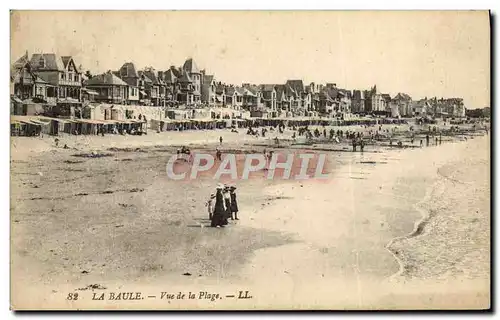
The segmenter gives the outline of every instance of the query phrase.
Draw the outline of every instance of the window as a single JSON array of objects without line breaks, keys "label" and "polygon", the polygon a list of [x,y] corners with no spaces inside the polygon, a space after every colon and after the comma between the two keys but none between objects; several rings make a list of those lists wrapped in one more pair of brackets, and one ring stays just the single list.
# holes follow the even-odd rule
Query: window
[{"label": "window", "polygon": [[63,80],[64,80],[65,76],[64,73],[61,73],[60,75],[60,79]]},{"label": "window", "polygon": [[76,73],[74,76],[74,82],[79,82],[79,77]]},{"label": "window", "polygon": [[45,61],[43,57],[40,57],[39,62],[39,66],[40,68],[44,68],[45,66]]}]

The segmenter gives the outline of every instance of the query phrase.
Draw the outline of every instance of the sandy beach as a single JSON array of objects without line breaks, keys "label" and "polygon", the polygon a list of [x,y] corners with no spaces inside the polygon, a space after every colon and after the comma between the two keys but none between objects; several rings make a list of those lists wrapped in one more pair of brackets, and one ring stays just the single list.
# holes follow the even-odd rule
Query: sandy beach
[{"label": "sandy beach", "polygon": [[[324,151],[329,157],[329,180],[283,181],[260,178],[237,182],[241,220],[223,229],[210,228],[204,203],[217,182],[209,177],[180,182],[169,180],[165,172],[165,164],[178,145],[191,144],[194,151],[213,153],[219,135],[224,139],[223,149],[253,152],[269,148],[274,135],[258,139],[239,133],[217,130],[202,132],[149,133],[147,137],[69,137],[61,139],[70,149],[54,148],[52,138],[12,138],[11,147],[11,237],[12,303],[17,309],[58,305],[62,308],[97,308],[91,293],[119,290],[149,293],[199,291],[218,293],[225,298],[214,300],[141,300],[134,303],[102,302],[102,308],[146,308],[185,309],[189,308],[262,309],[317,308],[321,309],[488,308],[490,301],[490,206],[490,142],[488,134],[467,139],[448,139],[438,146],[398,149],[368,145],[364,152],[353,153],[345,143],[335,146],[339,151]],[[248,290],[253,298],[236,300],[225,296]],[[79,292],[83,298],[77,302],[64,300],[69,292]],[[103,157],[87,157],[91,151],[99,152]]]}]

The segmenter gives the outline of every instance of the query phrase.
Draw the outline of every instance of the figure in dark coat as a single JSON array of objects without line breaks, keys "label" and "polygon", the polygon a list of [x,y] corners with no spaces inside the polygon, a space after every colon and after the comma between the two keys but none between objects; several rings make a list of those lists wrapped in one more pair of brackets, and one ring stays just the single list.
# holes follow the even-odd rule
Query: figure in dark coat
[{"label": "figure in dark coat", "polygon": [[224,222],[227,226],[228,223],[228,220],[231,216],[231,198],[229,192],[229,187],[226,186],[224,189],[223,195],[225,207],[225,211]]},{"label": "figure in dark coat", "polygon": [[238,215],[237,217],[238,210],[237,197],[235,192],[236,188],[237,187],[232,186],[230,189],[231,205],[231,219],[234,220],[239,220]]},{"label": "figure in dark coat", "polygon": [[211,223],[211,227],[218,227],[226,225],[224,224],[225,218],[224,220],[225,214],[224,199],[222,191],[222,187],[217,187],[216,198],[214,210],[212,217]]}]

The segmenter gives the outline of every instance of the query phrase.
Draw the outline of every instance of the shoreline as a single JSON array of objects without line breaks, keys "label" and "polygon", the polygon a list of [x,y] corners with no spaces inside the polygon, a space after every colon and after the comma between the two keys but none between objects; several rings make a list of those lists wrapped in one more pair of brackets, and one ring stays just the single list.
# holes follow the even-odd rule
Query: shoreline
[{"label": "shoreline", "polygon": [[[353,280],[349,284],[360,283],[363,289],[357,289],[357,294],[353,293],[353,298],[361,299],[353,309],[362,308],[370,303],[374,299],[381,299],[395,291],[400,290],[407,294],[415,294],[417,293],[407,288],[423,286],[434,289],[424,295],[437,297],[440,293],[438,292],[449,290],[445,280],[434,279],[431,283],[427,283],[431,279],[400,278],[404,273],[407,263],[391,250],[391,245],[401,240],[412,239],[418,242],[419,237],[426,235],[429,231],[426,225],[431,223],[438,213],[431,211],[427,211],[425,207],[435,194],[436,190],[442,182],[440,177],[427,188],[425,195],[412,206],[418,214],[418,218],[413,223],[413,228],[408,232],[390,239],[383,247],[390,255],[393,260],[397,265],[397,270],[386,278],[378,280],[366,278],[365,276],[358,280],[348,277]],[[275,248],[264,248],[257,250],[254,254],[254,259],[248,264],[257,269],[259,264],[265,266],[265,261],[269,261],[274,256],[283,257],[292,255],[301,256],[306,260],[308,255],[306,252],[301,253],[300,248],[307,248],[307,242],[299,241],[299,243],[283,245]],[[464,280],[460,280],[456,285],[456,289],[461,291],[463,295],[474,294],[468,291],[467,286],[463,286]],[[456,142],[458,149],[456,154],[460,154],[460,150],[466,149],[473,142],[469,141],[465,142]],[[280,206],[285,210],[291,206],[299,205],[293,200],[286,200]],[[330,283],[334,283],[340,279],[330,278],[326,281],[327,274],[322,276],[323,281]],[[453,303],[445,298],[442,298],[444,305],[451,306]],[[473,283],[478,290],[482,290],[487,289],[479,285]],[[483,141],[490,138],[486,136],[476,139]],[[376,294],[378,285],[381,287],[379,296]],[[278,275],[273,273],[273,276],[268,276],[269,281]],[[400,284],[396,286],[395,280],[403,280]],[[481,300],[481,305],[486,307],[485,300]],[[315,254],[309,255],[311,259],[315,259]],[[437,169],[432,175],[436,178],[437,174]],[[292,267],[287,263],[283,263],[288,266],[287,270]],[[337,283],[340,288],[345,284]],[[394,307],[402,308],[402,304]],[[285,279],[279,281],[286,283]],[[453,278],[447,280],[454,282]],[[275,268],[280,266],[273,264]],[[321,282],[316,286],[322,286]],[[360,274],[358,270],[355,274]],[[411,285],[407,282],[411,280]],[[466,283],[470,286],[470,281]],[[263,213],[264,216],[269,213]],[[292,273],[291,270],[286,273]],[[480,295],[483,296],[483,290]],[[305,271],[307,269],[304,264]],[[348,289],[352,292],[353,289]],[[268,190],[267,193],[272,192]],[[272,228],[269,230],[276,230]],[[313,278],[311,274],[309,277]]]}]

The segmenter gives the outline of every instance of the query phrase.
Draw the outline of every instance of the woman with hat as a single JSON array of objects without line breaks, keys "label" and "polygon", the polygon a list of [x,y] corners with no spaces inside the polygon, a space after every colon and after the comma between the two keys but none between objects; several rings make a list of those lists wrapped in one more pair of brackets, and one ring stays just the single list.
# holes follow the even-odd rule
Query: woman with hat
[{"label": "woman with hat", "polygon": [[223,186],[219,184],[216,189],[215,201],[215,205],[214,210],[211,221],[211,227],[222,227],[225,225],[224,222],[225,213],[224,200],[222,190],[223,192]]},{"label": "woman with hat", "polygon": [[[231,186],[230,189],[231,207],[231,219],[234,220],[239,220],[237,215],[238,211],[238,207],[236,194],[235,192],[236,188],[235,186]],[[234,213],[234,218],[233,216]]]},{"label": "woman with hat", "polygon": [[224,195],[225,213],[224,220],[226,225],[228,224],[228,220],[231,216],[231,197],[229,191],[229,186],[225,185],[224,188],[223,197]]}]

